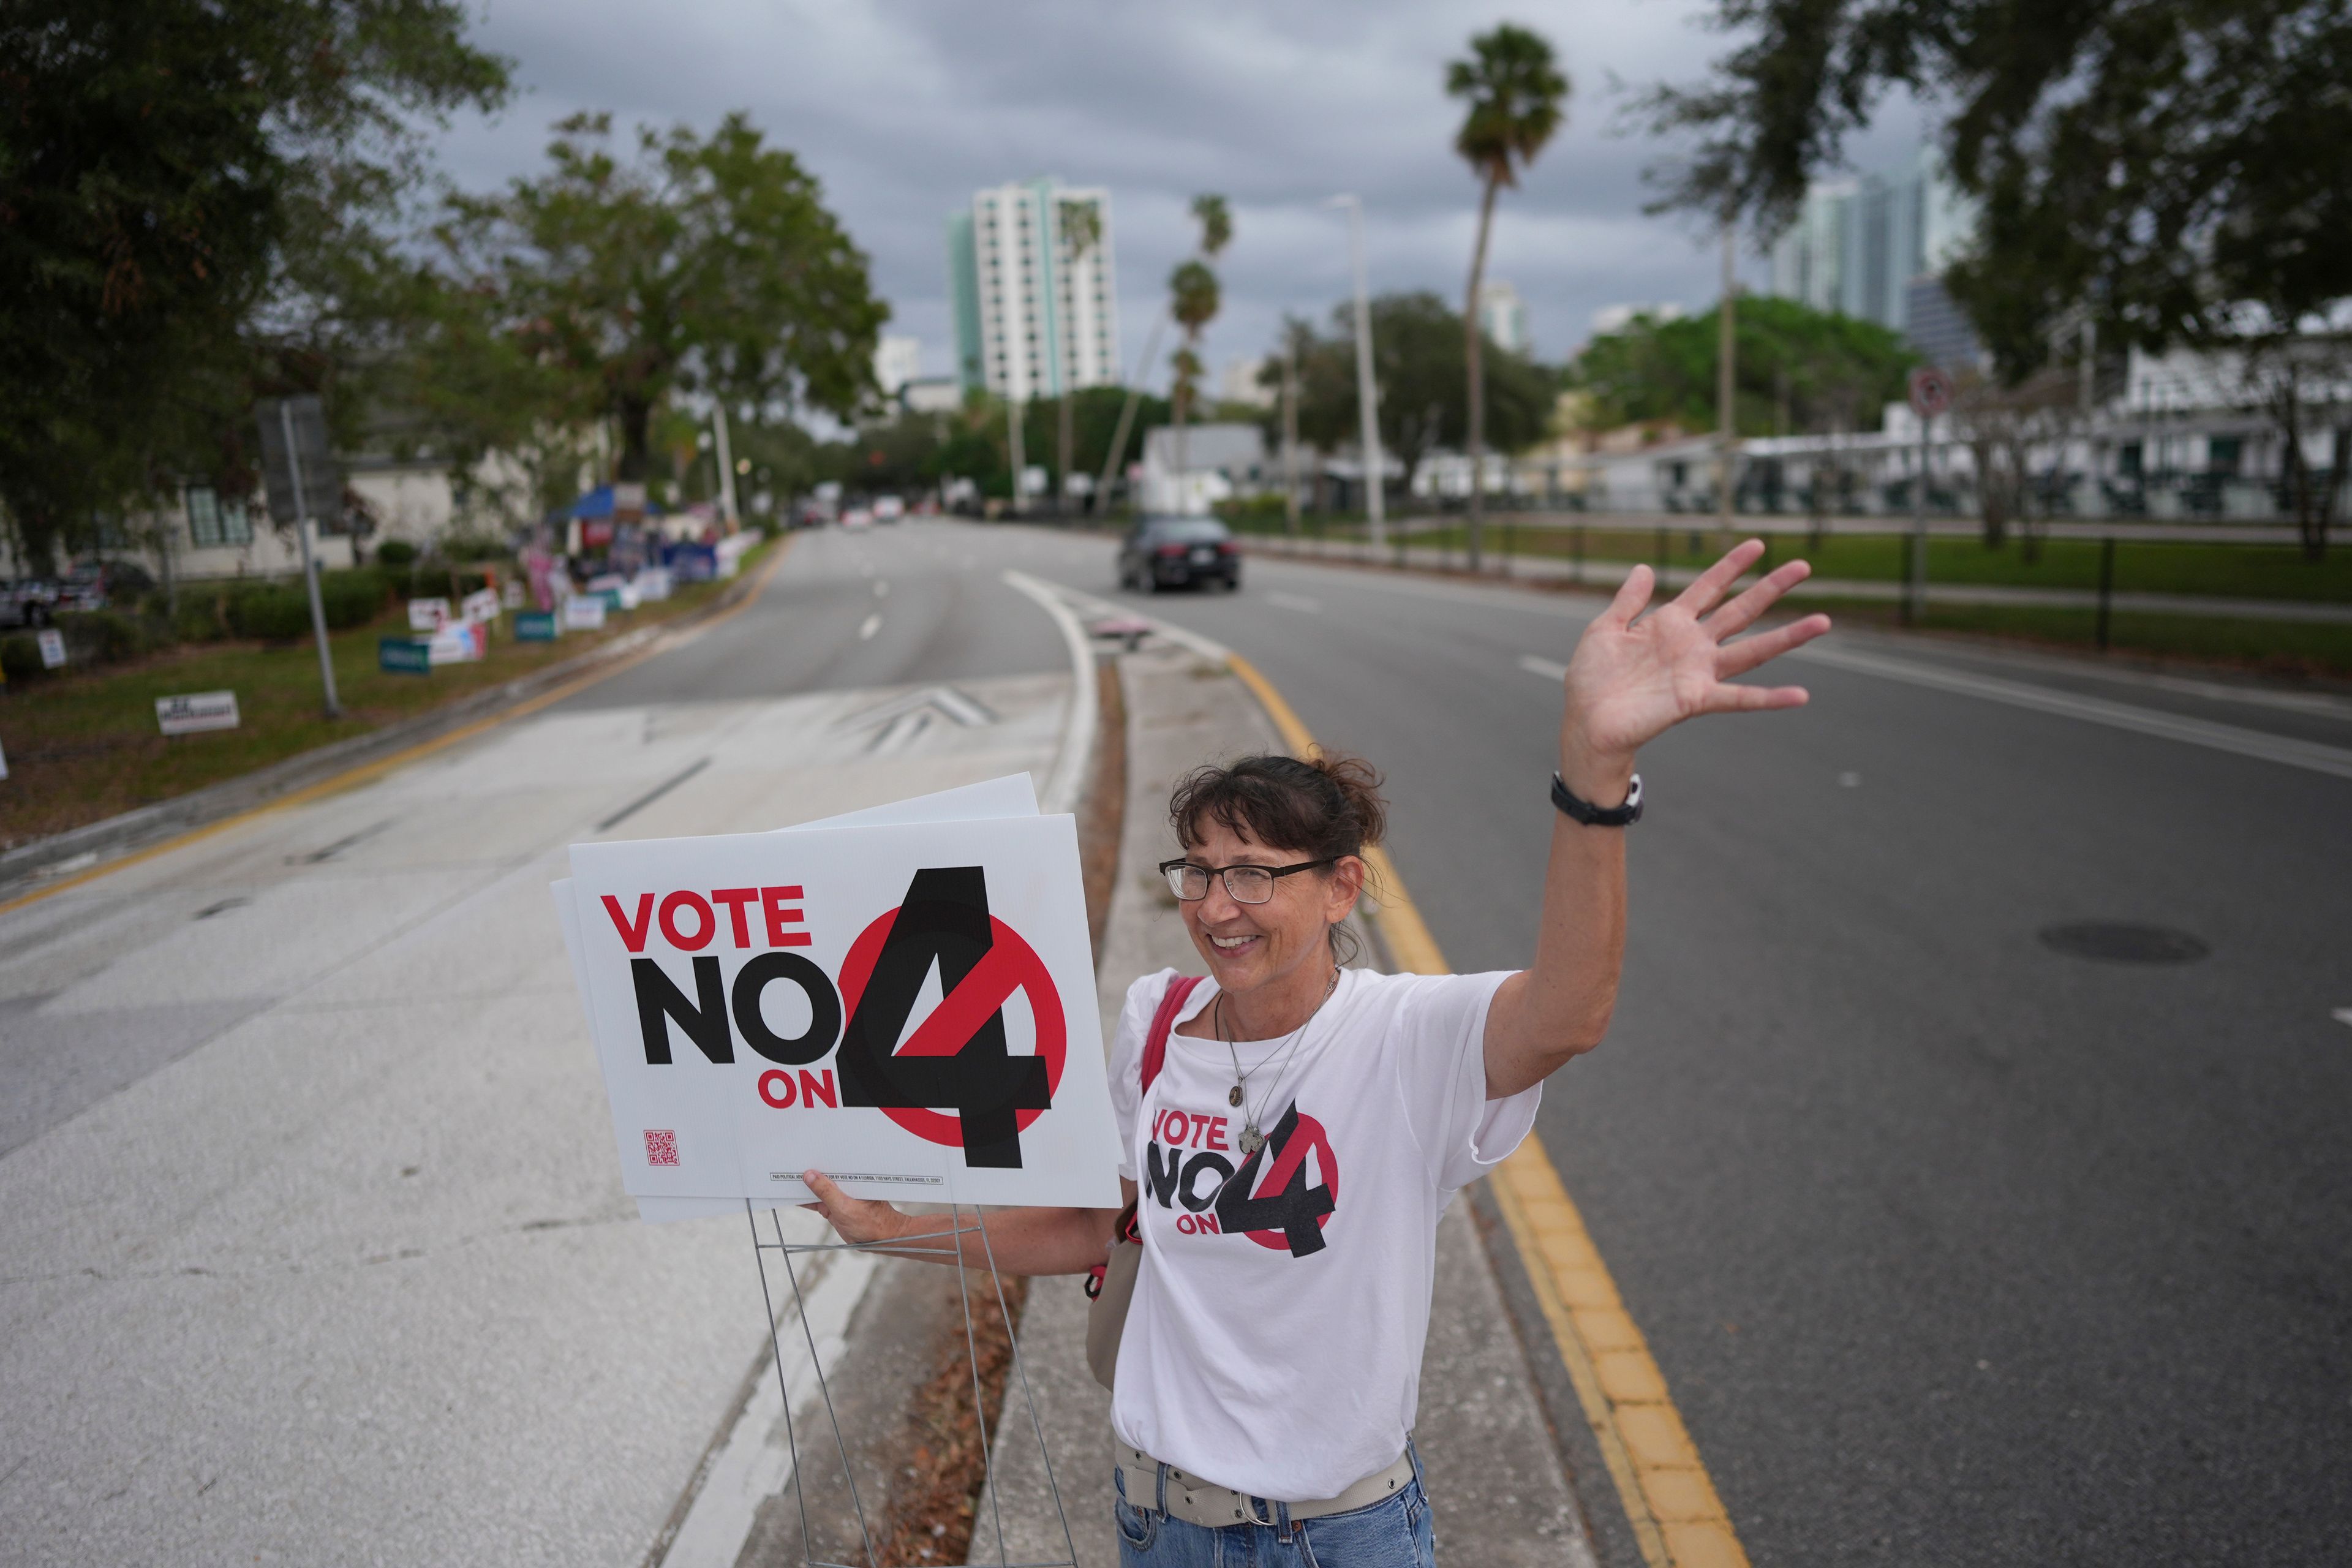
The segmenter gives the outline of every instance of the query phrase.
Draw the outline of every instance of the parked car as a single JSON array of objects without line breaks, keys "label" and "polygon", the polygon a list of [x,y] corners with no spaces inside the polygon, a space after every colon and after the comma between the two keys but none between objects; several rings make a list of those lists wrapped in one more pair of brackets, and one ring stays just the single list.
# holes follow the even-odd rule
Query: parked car
[{"label": "parked car", "polygon": [[106,608],[109,602],[109,589],[113,572],[101,564],[72,568],[57,584],[53,609],[78,613]]},{"label": "parked car", "polygon": [[841,526],[849,529],[862,529],[871,526],[874,521],[874,512],[864,507],[853,507],[844,511],[841,518]]},{"label": "parked car", "polygon": [[1148,592],[1196,584],[1222,584],[1228,593],[1240,587],[1241,563],[1239,549],[1223,523],[1214,519],[1192,517],[1145,518],[1125,538],[1118,560],[1121,587]]},{"label": "parked car", "polygon": [[877,522],[895,522],[904,518],[906,509],[902,499],[893,494],[876,498],[872,506],[873,518]]},{"label": "parked car", "polygon": [[56,584],[36,579],[21,579],[0,585],[0,625],[21,627],[41,627],[49,625],[57,609],[58,595]]}]

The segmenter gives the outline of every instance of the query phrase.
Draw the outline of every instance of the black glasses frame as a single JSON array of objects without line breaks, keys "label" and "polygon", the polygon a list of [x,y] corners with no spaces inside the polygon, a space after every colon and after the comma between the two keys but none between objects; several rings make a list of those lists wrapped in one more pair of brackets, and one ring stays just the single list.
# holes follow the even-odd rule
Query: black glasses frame
[{"label": "black glasses frame", "polygon": [[1280,867],[1273,867],[1249,863],[1237,863],[1223,867],[1206,867],[1181,858],[1161,862],[1158,868],[1174,894],[1181,901],[1196,901],[1207,896],[1206,884],[1199,895],[1189,900],[1176,884],[1175,873],[1185,868],[1220,879],[1234,902],[1254,905],[1271,901],[1272,890],[1270,886],[1267,899],[1253,900],[1242,898],[1230,880],[1229,874],[1235,871],[1247,870],[1262,872],[1275,879],[1299,872],[1336,865],[1336,858],[1329,858]]}]

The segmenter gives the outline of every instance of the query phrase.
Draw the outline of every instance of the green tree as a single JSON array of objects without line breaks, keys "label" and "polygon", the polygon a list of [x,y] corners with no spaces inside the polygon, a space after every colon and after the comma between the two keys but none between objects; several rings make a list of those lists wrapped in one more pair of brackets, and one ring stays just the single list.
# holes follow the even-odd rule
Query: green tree
[{"label": "green tree", "polygon": [[1203,365],[1198,352],[1202,331],[1222,308],[1219,280],[1208,263],[1217,257],[1232,238],[1232,225],[1227,203],[1222,195],[1203,195],[1194,197],[1191,212],[1202,229],[1196,254],[1179,264],[1170,277],[1171,315],[1184,331],[1183,342],[1171,361],[1175,373],[1171,391],[1180,491],[1187,457],[1184,433],[1195,403]]},{"label": "green tree", "polygon": [[871,291],[866,258],[824,205],[820,185],[790,152],[769,146],[743,111],[735,111],[706,139],[686,127],[639,130],[632,162],[612,152],[610,116],[586,113],[560,121],[548,153],[553,168],[491,197],[454,197],[441,233],[456,296],[476,301],[531,362],[562,377],[561,411],[610,417],[618,427],[618,478],[641,481],[648,473],[654,416],[674,393],[700,392],[734,408],[823,411],[851,419],[872,392],[871,353],[888,310]]},{"label": "green tree", "polygon": [[[507,94],[507,64],[465,42],[466,8],[446,0],[239,0],[236,5],[190,5],[168,0],[18,0],[0,12],[0,276],[10,279],[0,303],[0,498],[24,558],[46,564],[60,540],[134,495],[168,489],[180,471],[209,472],[230,490],[249,480],[250,405],[256,391],[332,390],[383,342],[393,233],[404,198],[425,174],[424,134],[459,107],[494,108]],[[331,396],[330,410],[347,437],[363,398]]]},{"label": "green tree", "polygon": [[1501,189],[1517,186],[1520,170],[1532,163],[1563,121],[1570,84],[1547,40],[1530,30],[1507,23],[1471,39],[1471,58],[1447,66],[1446,92],[1468,104],[1454,144],[1481,182],[1479,219],[1465,298],[1464,356],[1467,386],[1466,451],[1472,467],[1468,543],[1469,568],[1475,573],[1481,563],[1484,500],[1485,400],[1479,303],[1496,200]]},{"label": "green tree", "polygon": [[[1461,318],[1432,292],[1377,296],[1371,302],[1376,383],[1381,389],[1378,424],[1383,448],[1405,466],[1408,492],[1423,461],[1434,448],[1461,446],[1467,425],[1466,340]],[[1352,305],[1343,303],[1333,310],[1330,334],[1298,342],[1301,384],[1298,416],[1302,440],[1326,450],[1350,438],[1359,427]],[[1556,401],[1556,375],[1487,340],[1482,345],[1488,436],[1501,451],[1521,450],[1541,437]]]},{"label": "green tree", "polygon": [[[1906,375],[1917,357],[1899,334],[1878,324],[1779,298],[1744,300],[1736,321],[1734,428],[1743,437],[1874,428],[1883,405],[1905,396]],[[1705,428],[1716,420],[1719,336],[1712,313],[1664,321],[1643,315],[1620,331],[1594,338],[1568,367],[1568,384],[1591,395],[1595,419],[1604,426],[1650,420],[1672,420],[1689,429]]]},{"label": "green tree", "polygon": [[[2352,297],[2352,185],[2342,174],[2352,127],[2352,7],[2346,0],[2095,0],[2038,8],[1993,0],[1717,0],[1717,22],[1744,38],[1698,87],[1657,89],[1648,105],[1661,129],[1698,132],[1699,145],[1669,184],[1667,199],[1714,215],[1730,206],[1756,212],[1767,232],[1788,220],[1814,173],[1830,165],[1890,89],[1902,89],[1949,107],[1942,139],[1955,180],[1982,203],[1975,249],[1954,268],[1949,283],[2012,384],[2084,339],[2067,326],[2087,314],[2102,345],[2231,347],[2291,366],[2278,351]],[[2315,553],[2325,546],[2325,511],[2305,541]],[[2300,395],[2263,399],[2299,418]]]}]

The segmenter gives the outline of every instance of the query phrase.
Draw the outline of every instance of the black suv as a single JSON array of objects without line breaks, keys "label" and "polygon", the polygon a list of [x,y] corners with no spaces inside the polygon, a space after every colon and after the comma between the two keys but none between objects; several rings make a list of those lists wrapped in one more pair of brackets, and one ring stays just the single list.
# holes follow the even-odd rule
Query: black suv
[{"label": "black suv", "polygon": [[1192,584],[1222,584],[1229,593],[1240,587],[1241,552],[1224,524],[1213,518],[1161,517],[1142,520],[1125,539],[1119,551],[1118,570],[1121,587],[1149,592]]}]

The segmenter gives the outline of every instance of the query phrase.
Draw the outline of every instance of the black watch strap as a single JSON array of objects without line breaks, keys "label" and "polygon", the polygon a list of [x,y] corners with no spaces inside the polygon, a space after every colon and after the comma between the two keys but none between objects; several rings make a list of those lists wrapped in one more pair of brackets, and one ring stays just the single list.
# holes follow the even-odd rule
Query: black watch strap
[{"label": "black watch strap", "polygon": [[1584,800],[1570,790],[1559,774],[1556,772],[1552,776],[1550,795],[1552,803],[1560,812],[1582,825],[1594,826],[1621,827],[1632,825],[1641,818],[1643,808],[1642,781],[1638,773],[1633,775],[1626,799],[1622,805],[1612,808],[1601,807]]}]

